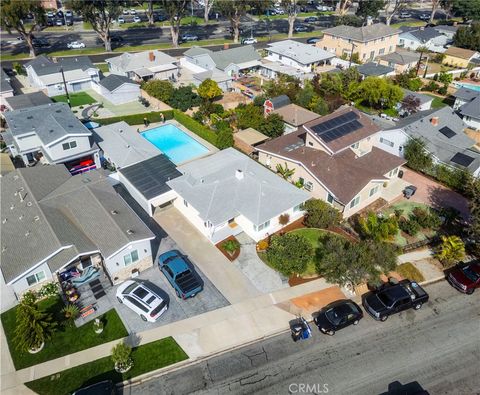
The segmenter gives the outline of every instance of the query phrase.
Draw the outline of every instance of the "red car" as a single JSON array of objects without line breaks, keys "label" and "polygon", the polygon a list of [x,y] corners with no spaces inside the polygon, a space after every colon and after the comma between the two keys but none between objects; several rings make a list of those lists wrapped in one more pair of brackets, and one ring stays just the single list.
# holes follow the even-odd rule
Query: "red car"
[{"label": "red car", "polygon": [[473,293],[475,289],[480,287],[480,263],[476,262],[469,264],[465,266],[458,266],[453,270],[449,274],[447,278],[448,281],[451,285],[462,293],[471,294]]}]

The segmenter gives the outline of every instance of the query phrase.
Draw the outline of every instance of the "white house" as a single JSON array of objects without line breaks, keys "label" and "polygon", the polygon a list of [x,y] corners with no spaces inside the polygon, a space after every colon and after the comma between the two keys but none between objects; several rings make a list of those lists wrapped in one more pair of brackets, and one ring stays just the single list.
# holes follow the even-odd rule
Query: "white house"
[{"label": "white house", "polygon": [[469,127],[480,131],[480,91],[479,91],[463,87],[456,91],[453,95],[455,98],[454,106],[453,107],[462,117],[462,119]]},{"label": "white house", "polygon": [[134,101],[136,101],[141,94],[140,91],[140,85],[127,77],[114,74],[110,74],[110,75],[102,79],[97,83],[93,84],[93,89],[111,103],[116,104],[122,104]]},{"label": "white house", "polygon": [[49,96],[53,96],[65,94],[63,77],[67,86],[67,90],[71,93],[91,89],[93,82],[98,82],[100,78],[100,72],[92,63],[89,58],[85,56],[62,58],[56,59],[55,62],[42,55],[25,64],[28,80],[31,86],[42,90]]},{"label": "white house", "polygon": [[4,114],[8,127],[8,131],[2,134],[6,144],[12,156],[20,156],[27,167],[39,162],[49,164],[65,164],[72,174],[86,171],[100,167],[99,150],[92,138],[92,133],[74,115],[66,103],[51,103],[8,112]]},{"label": "white house", "polygon": [[208,240],[215,244],[228,237],[244,232],[256,242],[277,231],[303,215],[301,208],[302,203],[309,199],[309,195],[278,176],[252,159],[232,148],[228,148],[207,157],[190,162],[177,168],[183,175],[167,182],[177,196],[173,204]]},{"label": "white house", "polygon": [[420,47],[426,47],[430,51],[440,53],[446,52],[445,46],[452,41],[449,37],[441,33],[434,28],[423,28],[423,27],[416,30],[409,30],[402,32],[399,36],[399,41],[398,46],[411,50],[415,50]]}]

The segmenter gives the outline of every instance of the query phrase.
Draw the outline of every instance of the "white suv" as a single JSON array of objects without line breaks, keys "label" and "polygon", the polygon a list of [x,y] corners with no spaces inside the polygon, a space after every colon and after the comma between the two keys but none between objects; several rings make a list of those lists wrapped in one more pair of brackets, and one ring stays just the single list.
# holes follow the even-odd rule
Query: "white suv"
[{"label": "white suv", "polygon": [[116,292],[116,297],[119,302],[124,304],[139,315],[143,321],[155,322],[168,308],[167,302],[152,290],[143,282],[137,282],[129,279],[119,286]]}]

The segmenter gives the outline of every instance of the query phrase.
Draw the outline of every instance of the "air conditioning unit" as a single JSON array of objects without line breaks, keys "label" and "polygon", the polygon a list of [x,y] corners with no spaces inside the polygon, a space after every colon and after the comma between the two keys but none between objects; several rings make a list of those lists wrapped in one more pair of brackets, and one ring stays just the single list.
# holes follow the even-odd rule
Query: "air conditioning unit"
[{"label": "air conditioning unit", "polygon": [[313,183],[309,181],[306,181],[304,184],[304,189],[308,191],[312,191],[313,189]]}]

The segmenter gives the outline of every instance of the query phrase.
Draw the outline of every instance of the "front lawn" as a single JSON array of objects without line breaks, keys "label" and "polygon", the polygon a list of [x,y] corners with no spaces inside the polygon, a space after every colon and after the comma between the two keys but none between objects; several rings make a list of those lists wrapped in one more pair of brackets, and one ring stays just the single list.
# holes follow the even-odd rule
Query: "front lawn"
[{"label": "front lawn", "polygon": [[130,379],[139,375],[188,359],[188,356],[172,337],[169,337],[140,346],[132,350],[132,358],[134,362],[133,368],[128,372],[124,374],[117,373],[113,368],[113,363],[110,357],[105,357],[86,364],[62,371],[62,372],[33,381],[25,383],[26,386],[40,395],[58,395],[69,394],[78,389],[105,380],[111,380],[115,383]]},{"label": "front lawn", "polygon": [[[79,327],[66,327],[59,324],[51,340],[47,341],[43,350],[36,354],[32,354],[17,350],[13,341],[16,322],[16,306],[0,315],[9,348],[15,367],[18,370],[50,360],[57,358],[105,343],[120,338],[126,337],[128,333],[117,313],[113,308],[100,317],[104,324],[104,331],[100,334],[95,334],[93,327],[93,321]],[[40,309],[51,313],[57,322],[62,320],[61,308],[65,307],[60,297],[51,297],[38,302]]]},{"label": "front lawn", "polygon": [[[96,102],[96,100],[86,93],[84,92],[79,92],[77,93],[71,93],[69,94],[71,106],[74,107],[85,105],[92,104]],[[52,97],[50,98],[55,102],[62,102],[67,103],[67,96],[65,95],[61,95]]]}]

